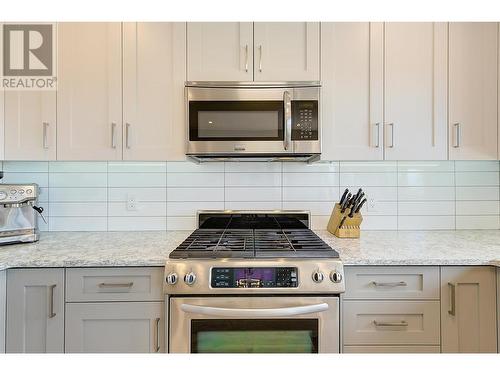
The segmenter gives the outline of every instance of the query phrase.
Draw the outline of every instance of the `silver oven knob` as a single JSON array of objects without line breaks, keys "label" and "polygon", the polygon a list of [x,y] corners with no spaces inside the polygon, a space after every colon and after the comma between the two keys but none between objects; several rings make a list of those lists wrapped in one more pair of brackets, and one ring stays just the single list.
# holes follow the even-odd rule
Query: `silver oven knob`
[{"label": "silver oven knob", "polygon": [[188,285],[192,285],[194,284],[196,280],[196,275],[192,272],[188,272],[184,277],[184,282]]},{"label": "silver oven knob", "polygon": [[314,271],[312,275],[312,280],[316,283],[320,283],[324,280],[324,276],[322,272],[318,270],[316,271]]},{"label": "silver oven knob", "polygon": [[4,191],[0,191],[0,200],[5,200],[7,197],[7,193]]},{"label": "silver oven knob", "polygon": [[335,283],[339,283],[341,282],[343,278],[341,273],[337,271],[332,271],[330,274],[330,280]]},{"label": "silver oven knob", "polygon": [[177,273],[173,272],[171,272],[166,276],[166,280],[167,284],[171,285],[175,285],[176,284],[178,280],[178,276]]}]

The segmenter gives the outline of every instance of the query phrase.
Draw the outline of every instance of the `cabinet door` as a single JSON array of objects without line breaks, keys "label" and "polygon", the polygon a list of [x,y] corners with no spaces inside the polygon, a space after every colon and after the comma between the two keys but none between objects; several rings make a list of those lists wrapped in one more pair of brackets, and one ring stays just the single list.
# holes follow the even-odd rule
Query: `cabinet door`
[{"label": "cabinet door", "polygon": [[385,23],[385,123],[384,127],[385,139],[385,159],[392,160],[442,160],[447,159],[447,120],[446,116],[447,86],[447,27],[445,23],[407,22],[403,23]]},{"label": "cabinet door", "polygon": [[164,325],[163,302],[113,302],[109,303],[67,303],[66,308],[66,352],[75,353],[142,353],[165,352],[164,339]]},{"label": "cabinet door", "polygon": [[187,24],[187,77],[189,81],[253,81],[253,24],[249,22],[194,22]]},{"label": "cabinet door", "polygon": [[[156,160],[177,159],[185,157],[185,150],[175,144],[183,146],[185,142],[184,95],[185,69],[185,23],[124,23],[123,28],[123,114],[124,122],[123,137],[124,141],[123,154],[123,160]],[[171,151],[169,146],[180,148],[176,153]]]},{"label": "cabinet door", "polygon": [[316,22],[256,22],[254,26],[254,81],[318,81],[320,77],[320,24]]},{"label": "cabinet door", "polygon": [[[4,89],[0,87],[0,160],[4,160]],[[0,35],[1,37],[1,32]]]},{"label": "cabinet door", "polygon": [[498,23],[474,22],[466,23],[449,23],[449,157],[454,160],[497,159],[497,103],[497,81],[498,71],[497,60],[498,38],[497,34],[498,28]]},{"label": "cabinet door", "polygon": [[5,160],[56,160],[56,91],[5,91]]},{"label": "cabinet door", "polygon": [[321,61],[322,95],[321,109],[322,119],[322,160],[383,160],[382,128],[383,116],[383,23],[345,23],[321,23]]},{"label": "cabinet door", "polygon": [[442,351],[446,353],[458,352],[467,353],[497,352],[496,301],[496,286],[495,269],[491,267],[453,267],[441,267],[441,291]]},{"label": "cabinet door", "polygon": [[6,330],[5,332],[6,314],[6,271],[0,271],[0,353],[5,353],[5,336]]},{"label": "cabinet door", "polygon": [[13,269],[7,271],[7,332],[6,347],[8,353],[63,353],[64,346],[64,269]]},{"label": "cabinet door", "polygon": [[86,23],[58,23],[58,81],[57,104],[58,127],[57,136],[57,159],[62,160],[114,160],[122,158],[122,76],[122,56],[121,39],[122,27],[120,23]]}]

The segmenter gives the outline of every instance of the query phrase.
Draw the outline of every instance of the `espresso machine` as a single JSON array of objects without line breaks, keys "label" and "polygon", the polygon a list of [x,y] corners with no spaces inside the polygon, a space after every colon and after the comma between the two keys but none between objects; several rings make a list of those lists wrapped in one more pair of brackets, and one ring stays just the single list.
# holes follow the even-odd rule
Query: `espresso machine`
[{"label": "espresso machine", "polygon": [[42,215],[43,209],[37,205],[39,192],[38,184],[0,184],[0,245],[19,243],[34,242],[39,239],[38,220],[38,215]]}]

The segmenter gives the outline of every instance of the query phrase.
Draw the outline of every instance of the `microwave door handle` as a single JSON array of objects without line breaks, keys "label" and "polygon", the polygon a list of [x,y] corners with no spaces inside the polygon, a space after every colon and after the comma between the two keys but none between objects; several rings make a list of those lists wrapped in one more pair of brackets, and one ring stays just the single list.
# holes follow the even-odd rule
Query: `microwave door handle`
[{"label": "microwave door handle", "polygon": [[291,129],[292,125],[291,102],[291,96],[289,92],[290,91],[284,91],[283,95],[284,107],[284,149],[288,151],[291,143]]},{"label": "microwave door handle", "polygon": [[191,305],[189,304],[182,304],[180,307],[183,312],[210,316],[229,317],[242,317],[240,318],[249,317],[253,318],[262,317],[286,317],[323,312],[329,309],[329,305],[326,303],[320,303],[320,304],[301,306],[279,308],[261,309],[239,309],[215,307]]}]

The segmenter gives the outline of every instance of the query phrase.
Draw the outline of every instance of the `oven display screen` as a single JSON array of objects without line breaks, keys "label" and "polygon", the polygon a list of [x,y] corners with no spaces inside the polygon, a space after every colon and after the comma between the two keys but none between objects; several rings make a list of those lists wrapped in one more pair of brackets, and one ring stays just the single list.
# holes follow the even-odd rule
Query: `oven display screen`
[{"label": "oven display screen", "polygon": [[211,288],[284,288],[297,287],[297,268],[293,267],[272,267],[266,268],[262,267],[246,268],[213,268],[211,272]]}]

